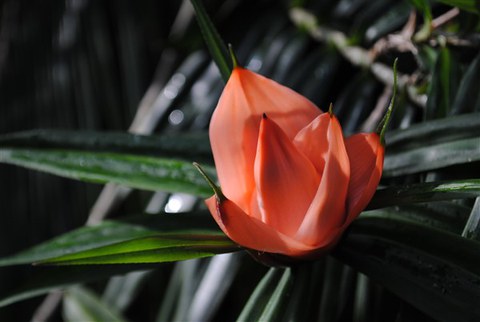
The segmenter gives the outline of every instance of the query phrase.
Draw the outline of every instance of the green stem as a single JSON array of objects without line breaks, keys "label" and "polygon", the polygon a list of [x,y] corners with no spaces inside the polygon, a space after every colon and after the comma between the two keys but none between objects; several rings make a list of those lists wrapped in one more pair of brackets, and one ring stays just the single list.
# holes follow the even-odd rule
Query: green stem
[{"label": "green stem", "polygon": [[387,111],[377,128],[376,133],[379,134],[382,145],[386,146],[385,145],[385,138],[384,140],[386,130],[391,119],[392,114],[395,104],[396,97],[397,93],[397,78],[398,80],[397,71],[397,66],[398,58],[396,58],[393,65],[393,78],[394,76],[393,93],[392,98],[388,107]]}]

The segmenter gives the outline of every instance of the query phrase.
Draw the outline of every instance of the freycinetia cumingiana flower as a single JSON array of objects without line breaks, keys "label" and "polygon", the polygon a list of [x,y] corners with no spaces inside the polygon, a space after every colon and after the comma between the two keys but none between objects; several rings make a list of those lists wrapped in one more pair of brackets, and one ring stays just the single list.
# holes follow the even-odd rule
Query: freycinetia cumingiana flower
[{"label": "freycinetia cumingiana flower", "polygon": [[221,196],[217,193],[205,201],[215,220],[227,236],[239,245],[251,250],[305,259],[315,258],[334,246],[348,226],[368,204],[374,193],[381,177],[384,157],[384,148],[377,133],[361,133],[345,138],[338,120],[331,111],[323,112],[307,99],[294,91],[260,75],[243,68],[235,67],[227,83],[212,117],[209,132],[212,150],[221,190]]}]

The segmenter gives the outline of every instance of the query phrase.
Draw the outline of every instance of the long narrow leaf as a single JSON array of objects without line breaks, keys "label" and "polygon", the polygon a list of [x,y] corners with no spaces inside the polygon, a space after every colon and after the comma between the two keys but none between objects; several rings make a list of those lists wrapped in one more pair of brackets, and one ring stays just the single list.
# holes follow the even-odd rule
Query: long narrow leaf
[{"label": "long narrow leaf", "polygon": [[480,195],[480,179],[469,179],[471,180],[466,180],[439,182],[434,182],[414,184],[399,186],[395,186],[378,190],[367,208],[370,209],[374,209],[397,205],[403,205],[415,203],[446,200],[470,198],[475,198]]},{"label": "long narrow leaf", "polygon": [[480,242],[473,240],[467,239],[449,232],[430,227],[424,224],[404,219],[398,216],[387,217],[383,215],[378,216],[372,214],[368,216],[359,217],[359,218],[351,228],[350,234],[379,238],[400,244],[439,258],[470,272],[476,275],[480,278],[480,268],[478,264],[480,261]]},{"label": "long narrow leaf", "polygon": [[439,0],[437,1],[442,2],[449,5],[460,8],[460,9],[474,13],[480,14],[480,5],[478,1],[476,0]]},{"label": "long narrow leaf", "polygon": [[450,232],[457,235],[461,235],[470,212],[470,209],[451,202],[435,202],[437,203],[419,204],[411,204],[403,206],[398,206],[367,211],[361,213],[360,217],[363,218],[372,216],[377,217],[408,220],[430,226],[430,227]]},{"label": "long narrow leaf", "polygon": [[184,235],[182,236],[171,236],[168,238],[154,236],[126,241],[110,245],[40,261],[39,264],[71,265],[128,264],[159,263],[185,260],[189,259],[207,257],[223,253],[231,252],[239,248],[226,237],[196,236]]},{"label": "long narrow leaf", "polygon": [[206,161],[212,159],[210,146],[207,132],[193,133],[181,133],[150,136],[139,135],[121,132],[78,131],[42,129],[44,130],[36,130],[6,134],[0,136],[0,148],[38,149],[75,150],[105,152],[119,152],[135,154],[142,154],[155,155],[172,158],[179,158],[191,161]]},{"label": "long narrow leaf", "polygon": [[135,300],[145,283],[151,276],[152,271],[148,270],[140,271],[128,273],[124,276],[118,276],[110,278],[102,294],[102,301],[121,312],[125,311],[129,306]]},{"label": "long narrow leaf", "polygon": [[404,150],[400,152],[387,154],[385,158],[383,177],[389,177],[410,174],[432,170],[454,165],[470,163],[480,160],[480,138],[477,137],[473,138],[461,140],[422,147],[409,150]]},{"label": "long narrow leaf", "polygon": [[292,267],[293,281],[292,280],[293,285],[289,292],[288,305],[282,315],[282,321],[310,321],[315,319],[318,315],[318,306],[320,302],[322,293],[322,284],[326,282],[324,278],[325,260],[321,259],[312,262],[308,262],[303,265]]},{"label": "long narrow leaf", "polygon": [[470,240],[420,224],[398,219],[372,218],[361,218],[353,223],[345,238],[334,253],[336,257],[385,286],[416,307],[437,319],[447,321],[459,321],[478,320],[480,316],[480,308],[471,306],[471,299],[480,297],[480,292],[477,286],[480,281],[480,272],[478,264],[480,260],[480,243]]},{"label": "long narrow leaf", "polygon": [[450,116],[447,118],[438,119],[412,125],[406,129],[391,131],[386,134],[387,152],[401,151],[407,149],[428,146],[434,144],[475,137],[480,137],[480,113],[469,113],[469,114]]},{"label": "long narrow leaf", "polygon": [[271,268],[259,283],[250,297],[243,309],[237,320],[238,322],[245,321],[252,321],[259,320],[259,318],[262,314],[267,304],[271,294],[274,292],[276,286],[280,280],[283,272],[283,270],[278,268]]},{"label": "long narrow leaf", "polygon": [[[468,68],[463,76],[454,100],[452,106],[451,114],[454,115],[454,114],[469,113],[475,110],[475,106],[476,100],[474,98],[478,97],[479,94],[478,89],[478,85],[480,81],[480,54],[478,54],[476,58],[471,62]],[[479,7],[480,9],[480,2],[477,2]],[[462,132],[467,131],[464,128]]]},{"label": "long narrow leaf", "polygon": [[99,249],[106,246],[133,240],[137,240],[154,236],[162,236],[165,238],[174,235],[196,236],[200,239],[217,238],[223,235],[211,218],[204,213],[191,215],[187,214],[163,215],[148,215],[129,218],[121,220],[111,221],[103,221],[100,225],[89,227],[82,227],[76,230],[72,231],[12,256],[6,258],[0,259],[0,266],[27,264],[64,256],[71,254],[86,252],[90,250]]},{"label": "long narrow leaf", "polygon": [[[91,152],[64,150],[9,149],[0,149],[0,162],[17,165],[73,179],[98,183],[106,183],[111,182],[139,189],[189,193],[204,197],[211,195],[211,189],[190,162],[176,160],[155,158],[146,156],[120,154],[116,153]],[[213,168],[205,168],[214,176]]]},{"label": "long narrow leaf", "polygon": [[462,234],[463,237],[476,240],[479,241],[480,239],[480,198],[477,198],[472,209],[467,222],[464,227]]},{"label": "long narrow leaf", "polygon": [[96,296],[92,291],[80,286],[75,286],[67,289],[64,296],[63,309],[65,320],[73,322],[80,321],[104,322],[102,321],[121,322],[126,320],[113,308],[109,307]]},{"label": "long narrow leaf", "polygon": [[293,284],[293,280],[292,273],[290,267],[283,272],[283,274],[265,307],[258,321],[274,321],[280,318],[283,311],[287,302],[287,300],[290,296],[291,290]]},{"label": "long narrow leaf", "polygon": [[[10,257],[0,260],[0,266],[26,264],[54,258],[63,259],[77,259],[77,265],[81,261],[95,264],[136,262],[137,264],[107,265],[99,265],[37,266],[28,268],[32,271],[29,279],[18,283],[18,288],[1,295],[0,306],[8,305],[17,301],[44,294],[54,289],[77,283],[92,281],[136,270],[143,270],[152,268],[151,264],[138,264],[141,258],[149,257],[141,262],[158,262],[161,255],[164,259],[175,256],[186,258],[210,256],[222,249],[230,248],[231,242],[224,239],[223,235],[212,219],[203,212],[197,214],[147,215],[112,221],[105,221],[97,226],[80,228]],[[161,238],[151,236],[160,236],[165,240],[169,240],[172,247],[173,234],[178,237],[180,235],[190,237],[184,243],[190,243],[190,248],[168,247],[162,254],[155,253],[155,247],[162,243]],[[125,251],[131,251],[131,253],[121,253]],[[208,242],[213,240],[213,245]],[[145,251],[142,247],[149,249]]]}]

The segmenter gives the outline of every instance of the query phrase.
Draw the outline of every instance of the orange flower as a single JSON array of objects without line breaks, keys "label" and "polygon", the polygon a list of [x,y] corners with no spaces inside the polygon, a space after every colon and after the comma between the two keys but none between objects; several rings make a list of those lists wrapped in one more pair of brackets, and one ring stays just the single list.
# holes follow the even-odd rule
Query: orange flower
[{"label": "orange flower", "polygon": [[373,195],[379,182],[383,168],[384,148],[377,133],[360,133],[344,139],[341,127],[336,117],[330,113],[323,113],[305,97],[271,80],[237,66],[233,71],[211,120],[210,137],[215,163],[224,198],[217,195],[205,201],[215,220],[227,236],[243,247],[261,252],[280,254],[297,258],[312,258],[331,248],[339,239],[342,233],[366,206]]}]

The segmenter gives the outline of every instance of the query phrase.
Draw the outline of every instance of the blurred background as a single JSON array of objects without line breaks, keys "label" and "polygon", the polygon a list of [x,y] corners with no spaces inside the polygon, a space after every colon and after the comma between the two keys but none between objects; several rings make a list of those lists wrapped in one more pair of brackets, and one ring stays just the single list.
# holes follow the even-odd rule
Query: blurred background
[{"label": "blurred background", "polygon": [[[54,129],[128,131],[142,133],[187,130],[201,111],[204,118],[197,128],[205,129],[223,84],[207,53],[189,1],[94,1],[84,0],[50,1],[4,1],[0,3],[0,95],[1,101],[0,134],[35,129]],[[9,255],[85,224],[90,211],[102,189],[101,185],[87,184],[13,166],[0,164],[0,206],[2,217],[0,228],[0,256]],[[251,33],[249,46],[255,46],[265,29],[255,35],[250,26],[266,23],[259,17],[268,12],[284,13],[277,18],[269,18],[280,28],[288,23],[284,4],[265,1],[207,1],[206,4],[224,37],[238,43],[247,31]],[[28,321],[43,299],[35,298],[0,309],[0,321]],[[152,320],[168,275],[146,290],[146,296],[151,292],[153,306],[140,303],[142,309],[133,309],[132,318],[136,321]],[[142,213],[151,193],[135,191],[123,202],[117,204],[111,216]],[[18,287],[26,276],[30,276],[30,267],[17,267],[0,268],[0,287],[2,294]],[[157,105],[157,116],[151,116],[148,112],[137,118],[137,125],[132,128],[136,113],[141,106],[146,110]],[[61,310],[57,310],[51,320],[60,319]]]}]

